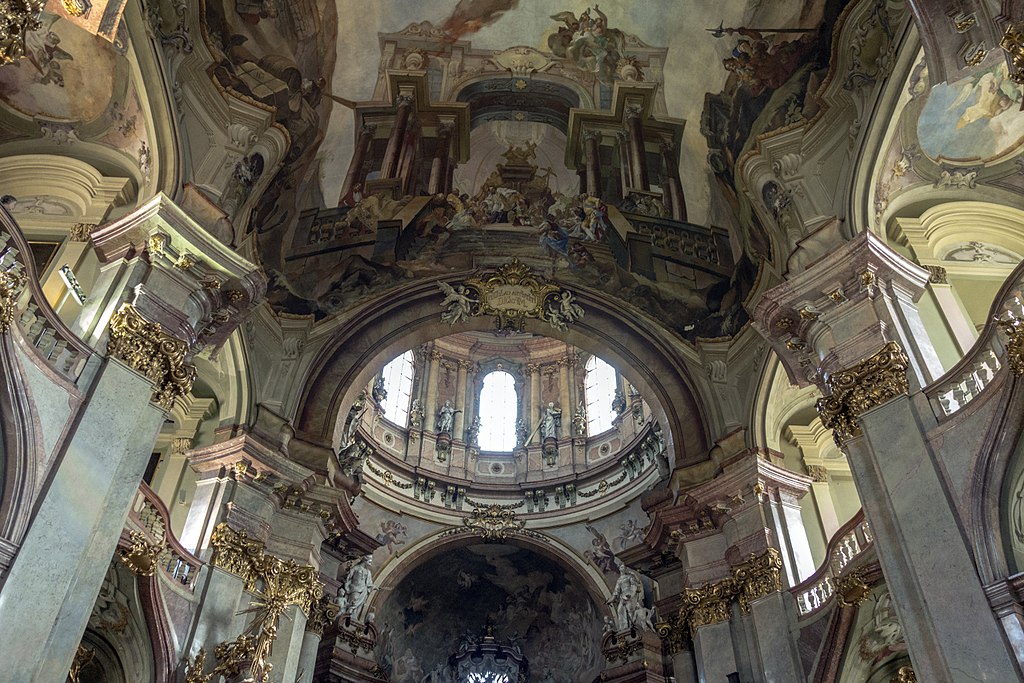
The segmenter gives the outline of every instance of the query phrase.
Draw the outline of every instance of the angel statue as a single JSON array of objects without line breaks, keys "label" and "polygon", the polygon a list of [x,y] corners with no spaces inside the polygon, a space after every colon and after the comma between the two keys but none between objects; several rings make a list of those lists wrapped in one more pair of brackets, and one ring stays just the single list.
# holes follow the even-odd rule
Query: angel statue
[{"label": "angel statue", "polygon": [[444,282],[439,282],[439,287],[446,296],[440,305],[445,309],[441,317],[442,321],[452,325],[469,318],[472,314],[472,307],[480,302],[469,296],[469,290],[463,285],[453,287]]},{"label": "angel statue", "polygon": [[591,17],[591,9],[586,9],[578,19],[572,11],[564,11],[550,17],[565,24],[549,37],[548,42],[549,49],[557,56],[569,59],[578,69],[595,74],[600,82],[611,83],[620,60],[625,49],[625,35],[621,30],[609,28],[606,15],[595,5]]},{"label": "angel statue", "polygon": [[567,291],[563,291],[558,299],[549,305],[546,315],[547,321],[554,327],[561,330],[567,329],[567,325],[583,317],[584,313],[583,309],[579,304],[575,302],[573,295]]}]

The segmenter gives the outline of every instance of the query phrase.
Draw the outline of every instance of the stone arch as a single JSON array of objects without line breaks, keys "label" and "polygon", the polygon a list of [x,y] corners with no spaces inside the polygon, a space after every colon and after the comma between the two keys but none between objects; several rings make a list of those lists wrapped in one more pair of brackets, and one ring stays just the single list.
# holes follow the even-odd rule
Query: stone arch
[{"label": "stone arch", "polygon": [[[528,320],[525,331],[555,338],[602,357],[618,369],[645,396],[653,398],[652,410],[665,432],[671,466],[689,464],[706,459],[709,437],[708,420],[695,398],[682,349],[683,344],[627,306],[598,293],[579,287],[571,287],[587,315],[562,332],[540,321]],[[390,359],[407,349],[451,333],[453,329],[440,320],[440,294],[436,280],[430,278],[404,287],[400,297],[391,292],[355,310],[347,320],[338,324],[338,331],[313,361],[303,381],[304,390],[295,413],[295,429],[307,439],[328,445],[333,443],[336,417],[355,400],[359,392]],[[477,317],[459,325],[458,330],[488,331],[493,328],[490,317]]]}]

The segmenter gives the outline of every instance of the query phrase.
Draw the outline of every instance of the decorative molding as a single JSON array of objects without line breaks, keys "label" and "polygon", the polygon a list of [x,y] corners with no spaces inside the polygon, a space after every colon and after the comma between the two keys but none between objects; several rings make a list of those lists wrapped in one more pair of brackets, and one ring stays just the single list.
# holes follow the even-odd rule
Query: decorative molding
[{"label": "decorative molding", "polygon": [[41,27],[39,16],[45,4],[44,0],[11,0],[0,5],[0,65],[9,64],[24,56],[26,34]]},{"label": "decorative molding", "polygon": [[80,644],[76,652],[68,674],[68,681],[71,683],[79,683],[80,679],[81,669],[90,663],[95,658],[95,650],[87,648]]},{"label": "decorative molding", "polygon": [[584,310],[576,301],[573,294],[534,272],[516,258],[511,263],[501,266],[497,270],[484,273],[455,286],[440,281],[439,286],[445,296],[441,304],[444,309],[440,319],[452,326],[471,317],[494,316],[496,329],[500,331],[523,332],[526,318],[543,320],[559,330],[565,330],[569,324],[583,318]]},{"label": "decorative molding", "polygon": [[525,521],[518,519],[516,513],[511,507],[498,504],[491,504],[481,507],[475,507],[470,516],[463,519],[464,526],[449,529],[441,533],[442,537],[468,533],[476,534],[482,537],[485,542],[503,541],[515,535],[525,536],[547,542],[547,538],[541,534],[525,529]]},{"label": "decorative molding", "polygon": [[828,468],[822,465],[808,464],[804,464],[808,474],[814,482],[821,483],[828,481]]},{"label": "decorative molding", "polygon": [[668,655],[672,655],[687,648],[690,635],[686,627],[686,618],[678,613],[675,617],[671,617],[665,621],[661,621],[655,624],[655,629]]},{"label": "decorative molding", "polygon": [[127,549],[118,549],[118,554],[121,560],[131,572],[138,576],[147,577],[154,575],[158,566],[158,559],[166,549],[166,540],[162,537],[159,542],[153,543],[148,540],[145,534],[139,531],[134,530],[129,533],[132,543]]},{"label": "decorative molding", "polygon": [[72,242],[88,242],[92,232],[99,226],[95,223],[90,223],[80,222],[74,224],[69,231],[69,240]]},{"label": "decorative molding", "polygon": [[850,438],[862,434],[856,419],[864,412],[909,391],[909,385],[906,372],[910,361],[897,342],[888,342],[876,353],[846,370],[834,373],[827,378],[825,385],[831,394],[818,400],[816,406],[823,425],[833,430],[837,445]]},{"label": "decorative molding", "polygon": [[22,273],[6,272],[0,272],[0,335],[8,332],[14,320],[17,304],[17,299],[25,282],[25,277]]},{"label": "decorative molding", "polygon": [[327,625],[334,622],[337,618],[340,611],[340,606],[334,599],[328,596],[323,596],[317,601],[312,603],[310,612],[306,622],[305,631],[312,633],[321,638]]},{"label": "decorative molding", "polygon": [[833,579],[837,601],[842,607],[857,606],[870,596],[871,588],[865,579],[867,574],[864,568],[859,568],[846,575],[837,577]]},{"label": "decorative molding", "polygon": [[[242,634],[236,640],[223,642],[217,645],[214,653],[218,663],[210,673],[203,674],[206,655],[205,649],[201,648],[192,661],[186,663],[184,683],[209,683],[216,677],[223,676],[227,678],[239,676],[246,665],[252,663],[256,656],[256,638],[250,635]],[[259,683],[267,683],[269,679],[269,670],[247,679]]]},{"label": "decorative molding", "polygon": [[[293,560],[282,560],[266,552],[262,542],[249,539],[246,530],[233,530],[223,521],[215,527],[211,540],[213,565],[243,579],[246,590],[257,596],[251,603],[256,617],[248,631],[259,630],[253,641],[245,640],[245,648],[248,656],[250,642],[254,645],[250,670],[251,677],[258,681],[267,681],[270,666],[267,660],[277,635],[280,618],[288,607],[295,605],[308,616],[327,619],[327,612],[313,613],[324,597],[324,587],[314,567],[296,564]],[[222,663],[226,660],[221,656],[221,647],[227,645],[241,646],[238,642],[252,637],[243,635],[233,644],[221,644],[217,650],[217,657]]]},{"label": "decorative molding", "polygon": [[[1024,376],[1024,320],[1014,317],[1004,320],[998,320],[999,325],[1007,337],[1006,351],[1007,363],[1014,375]],[[0,331],[2,331],[2,319],[0,319]]]},{"label": "decorative molding", "polygon": [[732,567],[733,578],[737,585],[739,602],[742,613],[750,613],[750,603],[774,592],[778,592],[782,589],[781,576],[783,565],[780,553],[773,548],[767,548],[761,555],[750,554],[745,562]]},{"label": "decorative molding", "polygon": [[177,398],[182,398],[190,392],[196,376],[196,367],[183,362],[189,346],[185,342],[164,332],[160,324],[146,321],[132,304],[126,303],[111,318],[107,354],[123,362],[152,381],[156,388],[150,401],[168,411]]},{"label": "decorative molding", "polygon": [[891,679],[891,683],[917,683],[917,679],[916,674],[911,665],[906,665],[901,667]]}]

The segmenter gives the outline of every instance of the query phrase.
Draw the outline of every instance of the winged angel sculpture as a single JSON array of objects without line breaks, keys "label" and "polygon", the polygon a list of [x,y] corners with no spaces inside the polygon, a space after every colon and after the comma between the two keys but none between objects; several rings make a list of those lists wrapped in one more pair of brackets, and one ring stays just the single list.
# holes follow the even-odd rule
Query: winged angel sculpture
[{"label": "winged angel sculpture", "polygon": [[611,83],[625,48],[625,35],[620,29],[609,29],[606,16],[595,4],[592,17],[590,9],[585,9],[578,19],[572,11],[564,11],[550,17],[565,24],[554,34],[548,37],[548,48],[557,56],[569,59],[580,70],[592,73],[603,83]]},{"label": "winged angel sculpture", "polygon": [[444,309],[441,318],[443,322],[453,325],[473,315],[473,307],[480,302],[470,296],[470,292],[463,284],[454,287],[443,282],[438,282],[445,297],[441,304]]}]

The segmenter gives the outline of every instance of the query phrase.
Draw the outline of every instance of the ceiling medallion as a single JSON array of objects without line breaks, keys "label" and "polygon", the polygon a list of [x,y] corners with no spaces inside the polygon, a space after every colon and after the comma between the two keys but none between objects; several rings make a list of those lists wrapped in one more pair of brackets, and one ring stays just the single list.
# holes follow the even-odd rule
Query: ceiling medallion
[{"label": "ceiling medallion", "polygon": [[495,271],[485,273],[454,286],[442,281],[438,284],[445,296],[441,304],[444,309],[440,319],[452,326],[471,317],[484,316],[495,316],[495,326],[498,331],[524,332],[526,318],[544,320],[557,330],[565,330],[569,324],[583,318],[584,311],[572,293],[533,272],[516,258],[511,263],[501,266]]}]

